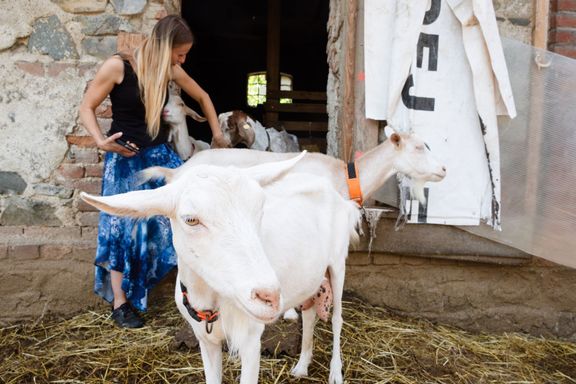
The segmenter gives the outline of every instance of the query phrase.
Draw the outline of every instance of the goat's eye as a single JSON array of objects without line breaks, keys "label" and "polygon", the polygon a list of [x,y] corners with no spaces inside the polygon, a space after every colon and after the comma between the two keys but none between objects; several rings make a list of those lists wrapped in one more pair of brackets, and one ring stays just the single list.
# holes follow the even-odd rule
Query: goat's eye
[{"label": "goat's eye", "polygon": [[250,125],[248,123],[244,123],[244,125],[242,127],[247,130],[250,129]]},{"label": "goat's eye", "polygon": [[426,143],[424,143],[424,144],[429,151],[431,151],[431,150],[428,144]]},{"label": "goat's eye", "polygon": [[186,216],[184,217],[184,221],[187,225],[191,226],[195,226],[199,224],[200,224],[200,222],[198,218],[193,216]]}]

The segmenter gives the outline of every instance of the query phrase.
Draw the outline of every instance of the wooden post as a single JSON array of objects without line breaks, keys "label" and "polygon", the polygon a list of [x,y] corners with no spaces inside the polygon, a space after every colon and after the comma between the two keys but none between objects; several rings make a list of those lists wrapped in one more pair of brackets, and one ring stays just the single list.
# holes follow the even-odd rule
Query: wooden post
[{"label": "wooden post", "polygon": [[549,20],[550,0],[535,0],[535,26],[533,34],[533,43],[535,47],[542,49],[547,49],[548,42]]},{"label": "wooden post", "polygon": [[364,48],[364,7],[365,1],[360,1],[358,5],[358,13],[356,25],[356,58],[355,63],[356,71],[354,80],[355,82],[355,105],[354,140],[353,145],[354,151],[366,151],[373,148],[378,145],[379,127],[378,120],[366,119],[365,94],[365,64],[363,46]]},{"label": "wooden post", "polygon": [[343,107],[341,113],[341,140],[343,160],[347,162],[353,159],[353,147],[355,111],[355,70],[356,48],[356,29],[358,13],[358,0],[348,0],[347,4],[346,35],[343,49],[345,53],[344,76],[344,89],[342,101]]},{"label": "wooden post", "polygon": [[267,91],[265,109],[264,123],[266,127],[276,127],[278,122],[278,115],[277,108],[279,104],[278,92],[280,91],[280,33],[281,11],[281,0],[268,0],[267,29],[267,66],[266,71]]}]

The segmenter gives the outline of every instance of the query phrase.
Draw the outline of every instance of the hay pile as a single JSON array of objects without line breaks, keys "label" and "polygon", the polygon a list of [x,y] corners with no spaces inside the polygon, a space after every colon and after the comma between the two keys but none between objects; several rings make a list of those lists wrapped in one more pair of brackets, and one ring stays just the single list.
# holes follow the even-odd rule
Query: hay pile
[{"label": "hay pile", "polygon": [[[576,383],[576,344],[510,334],[501,336],[475,335],[447,327],[437,326],[425,321],[401,320],[380,309],[354,299],[345,302],[342,342],[345,380],[349,383]],[[45,322],[39,325],[21,325],[4,328],[0,332],[0,383],[199,383],[204,382],[199,352],[175,341],[175,336],[184,324],[172,301],[167,299],[164,304],[155,306],[146,317],[148,326],[139,330],[122,330],[113,326],[106,312],[88,312],[66,320]],[[297,358],[285,355],[263,356],[261,364],[260,384],[326,382],[328,377],[331,342],[330,327],[320,322],[316,329],[314,359],[310,368],[310,378],[297,380],[290,377],[289,373]],[[240,364],[235,361],[224,361],[224,383],[235,383],[240,371]]]}]

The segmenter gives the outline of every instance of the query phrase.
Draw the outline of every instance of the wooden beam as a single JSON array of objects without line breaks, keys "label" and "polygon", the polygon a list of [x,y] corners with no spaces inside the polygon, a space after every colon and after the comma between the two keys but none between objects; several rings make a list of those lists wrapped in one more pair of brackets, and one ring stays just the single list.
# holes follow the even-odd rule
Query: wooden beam
[{"label": "wooden beam", "polygon": [[533,34],[533,45],[538,48],[543,49],[548,49],[549,16],[550,6],[550,0],[535,0],[535,26]]},{"label": "wooden beam", "polygon": [[300,100],[321,101],[326,101],[327,97],[326,92],[304,91],[269,91],[273,98],[274,97],[279,99],[284,98]]},{"label": "wooden beam", "polygon": [[281,12],[281,0],[268,0],[267,27],[267,68],[266,72],[267,88],[264,121],[265,126],[270,127],[275,127],[278,120],[278,112],[268,108],[266,104],[274,104],[279,101],[278,97],[273,96],[280,90],[280,34]]},{"label": "wooden beam", "polygon": [[328,128],[328,123],[324,121],[317,122],[307,121],[278,121],[278,127],[287,131],[298,132],[327,132]]},{"label": "wooden beam", "polygon": [[343,49],[345,53],[344,74],[344,90],[342,100],[343,106],[341,112],[341,140],[343,160],[347,162],[352,159],[353,147],[355,107],[355,69],[356,47],[356,31],[358,12],[358,0],[348,0],[347,5],[346,34]]},{"label": "wooden beam", "polygon": [[282,104],[273,102],[271,103],[267,103],[268,107],[267,111],[274,112],[302,113],[309,113],[326,114],[327,112],[325,104],[300,103]]}]

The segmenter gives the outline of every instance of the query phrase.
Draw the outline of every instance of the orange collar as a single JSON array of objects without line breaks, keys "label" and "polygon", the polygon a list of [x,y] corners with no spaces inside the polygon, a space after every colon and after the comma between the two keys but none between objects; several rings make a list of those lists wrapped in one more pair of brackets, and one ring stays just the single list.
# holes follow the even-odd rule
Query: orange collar
[{"label": "orange collar", "polygon": [[183,304],[192,318],[199,322],[206,321],[206,331],[209,335],[212,331],[213,323],[219,319],[220,313],[218,310],[203,310],[201,311],[194,308],[190,305],[188,298],[188,294],[186,286],[180,281],[180,286],[183,297]]},{"label": "orange collar", "polygon": [[360,184],[359,176],[355,162],[351,162],[347,164],[347,182],[349,194],[349,198],[357,202],[361,207],[363,203],[363,198],[361,189]]}]

